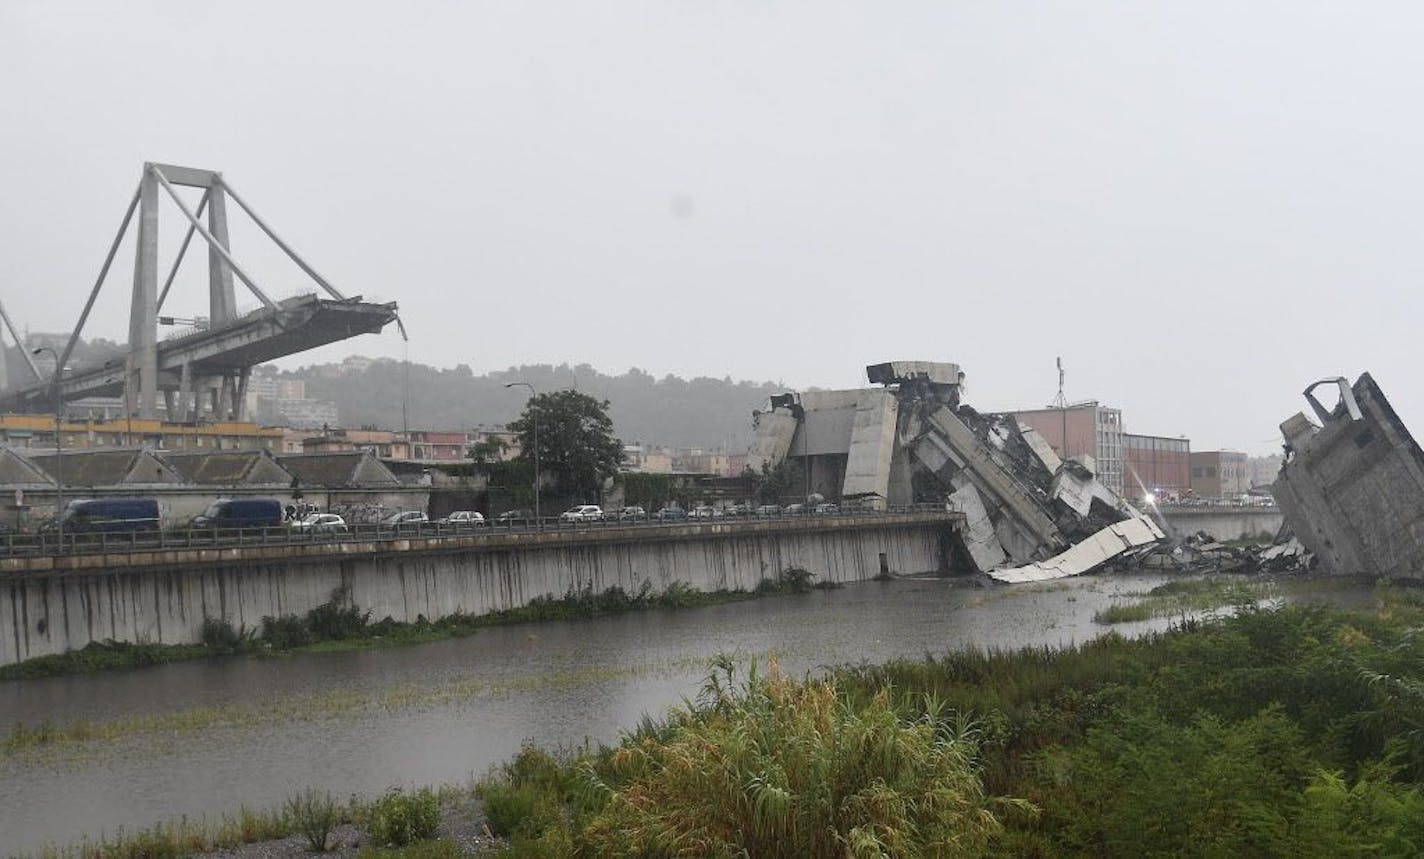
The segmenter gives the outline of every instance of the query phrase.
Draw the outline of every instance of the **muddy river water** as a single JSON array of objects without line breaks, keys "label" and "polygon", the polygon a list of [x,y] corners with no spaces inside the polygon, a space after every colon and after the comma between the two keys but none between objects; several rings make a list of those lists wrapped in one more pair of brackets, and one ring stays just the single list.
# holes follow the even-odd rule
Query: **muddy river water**
[{"label": "muddy river water", "polygon": [[[798,674],[832,665],[917,657],[970,645],[1009,648],[1034,644],[1067,645],[1105,633],[1092,619],[1096,610],[1162,582],[1160,577],[1138,575],[984,589],[933,579],[912,579],[686,610],[656,610],[595,619],[506,626],[456,640],[354,652],[208,660],[93,675],[0,683],[0,736],[16,723],[94,724],[96,738],[0,751],[0,855],[28,852],[181,816],[216,819],[241,807],[271,808],[308,786],[340,796],[373,795],[392,785],[466,783],[510,756],[525,741],[557,747],[612,740],[644,714],[659,714],[698,690],[710,657],[722,651],[762,659],[773,652],[784,670]],[[1166,620],[1114,626],[1128,636],[1168,625]]]}]

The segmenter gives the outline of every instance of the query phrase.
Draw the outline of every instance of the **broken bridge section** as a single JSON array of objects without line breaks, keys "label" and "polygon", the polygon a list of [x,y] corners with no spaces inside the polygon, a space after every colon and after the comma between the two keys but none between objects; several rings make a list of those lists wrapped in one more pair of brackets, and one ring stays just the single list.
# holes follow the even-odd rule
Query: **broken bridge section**
[{"label": "broken bridge section", "polygon": [[868,366],[867,378],[879,388],[783,394],[770,399],[770,409],[753,415],[756,432],[749,458],[753,470],[789,463],[799,468],[807,493],[838,498],[845,504],[871,507],[934,503],[965,516],[958,536],[961,564],[1004,581],[1028,581],[1084,573],[1120,555],[1165,539],[1157,524],[1128,505],[1098,479],[1094,459],[1080,456],[1064,462],[1040,434],[1006,414],[982,414],[961,403],[965,375],[957,364],[901,360]]},{"label": "broken bridge section", "polygon": [[[1320,424],[1298,413],[1281,424],[1287,454],[1273,490],[1287,527],[1313,555],[1324,571],[1336,574],[1362,574],[1386,578],[1417,578],[1424,574],[1424,454],[1369,373],[1364,373],[1351,387],[1343,377],[1315,383],[1304,392]],[[1323,406],[1314,391],[1329,384],[1338,388],[1339,400],[1333,409]]]}]

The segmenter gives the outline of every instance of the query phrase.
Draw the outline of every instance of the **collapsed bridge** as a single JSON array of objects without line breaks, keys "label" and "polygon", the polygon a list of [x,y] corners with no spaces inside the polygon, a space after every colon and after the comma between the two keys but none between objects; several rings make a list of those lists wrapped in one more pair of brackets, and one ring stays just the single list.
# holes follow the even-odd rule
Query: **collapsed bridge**
[{"label": "collapsed bridge", "polygon": [[[170,421],[243,419],[246,388],[252,366],[365,333],[377,333],[394,320],[399,326],[396,303],[373,303],[346,296],[328,282],[250,208],[219,172],[146,162],[139,183],[77,323],[62,353],[56,356],[56,375],[46,382],[30,364],[35,384],[0,394],[0,411],[37,411],[80,397],[124,395],[126,414],[156,419],[161,404]],[[120,359],[66,373],[65,369],[123,240],[137,212],[135,264],[127,353]],[[328,297],[309,294],[278,301],[256,283],[230,252],[227,207],[229,197]],[[195,329],[182,337],[158,341],[158,325],[173,320],[159,315],[195,233],[208,245],[209,316],[192,321]],[[158,262],[159,189],[169,196],[189,226],[176,257],[160,289]],[[237,311],[235,278],[262,304],[245,315]],[[191,208],[173,186],[203,189],[195,210]]]},{"label": "collapsed bridge", "polygon": [[878,388],[792,393],[772,397],[769,409],[754,414],[755,436],[747,464],[756,472],[785,467],[798,471],[808,493],[840,497],[845,503],[875,507],[938,503],[967,517],[960,536],[967,566],[1008,582],[1047,579],[1084,572],[1124,553],[1155,544],[1166,537],[1153,520],[1129,506],[1097,478],[1094,458],[1080,455],[1063,461],[1042,436],[1009,414],[982,414],[961,403],[965,375],[957,364],[907,361],[868,366],[867,377]]}]

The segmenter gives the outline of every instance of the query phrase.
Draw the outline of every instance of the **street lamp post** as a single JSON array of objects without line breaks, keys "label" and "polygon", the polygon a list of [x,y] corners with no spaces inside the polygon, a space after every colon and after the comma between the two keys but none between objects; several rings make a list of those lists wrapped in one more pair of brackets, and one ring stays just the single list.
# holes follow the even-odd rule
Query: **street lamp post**
[{"label": "street lamp post", "polygon": [[[534,509],[536,520],[536,528],[542,528],[539,493],[540,487],[540,477],[537,410],[531,409],[530,414],[533,432],[534,460],[534,477],[533,481],[534,501]],[[506,388],[519,387],[525,387],[529,390],[531,403],[537,395],[535,388],[529,382],[512,382],[504,384]]]},{"label": "street lamp post", "polygon": [[56,529],[60,550],[63,551],[63,515],[64,511],[62,459],[62,443],[61,426],[63,409],[60,386],[63,370],[58,353],[50,347],[39,347],[32,350],[32,354],[36,355],[47,351],[55,360],[55,367],[51,379],[51,394],[54,405],[55,438],[56,450],[55,476],[56,482]]}]

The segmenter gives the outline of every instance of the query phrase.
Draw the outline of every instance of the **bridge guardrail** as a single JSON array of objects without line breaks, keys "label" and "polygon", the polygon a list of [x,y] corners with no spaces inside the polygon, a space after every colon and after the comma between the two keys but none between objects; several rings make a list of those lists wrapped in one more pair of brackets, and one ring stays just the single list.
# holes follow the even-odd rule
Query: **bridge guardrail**
[{"label": "bridge guardrail", "polygon": [[213,549],[266,546],[385,542],[412,539],[529,533],[584,532],[615,528],[653,531],[680,526],[855,517],[873,518],[906,513],[949,512],[942,504],[922,504],[891,507],[881,510],[842,509],[834,513],[800,512],[792,513],[702,516],[662,520],[652,517],[633,520],[607,516],[601,520],[569,522],[557,517],[544,517],[538,521],[499,523],[491,519],[480,525],[429,522],[405,525],[349,524],[341,530],[295,528],[290,526],[225,529],[174,529],[162,530],[65,533],[62,540],[53,532],[0,535],[0,557],[36,557],[160,550]]}]

